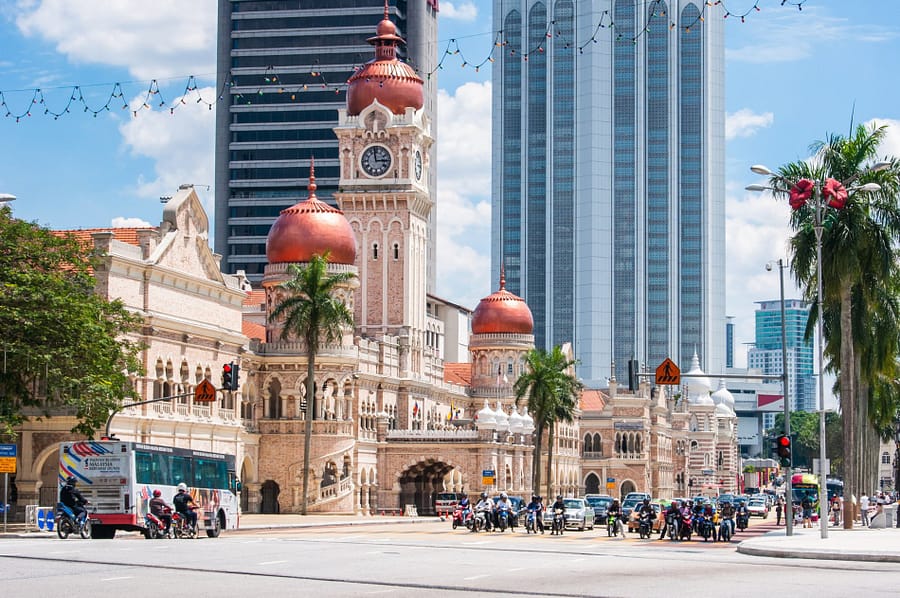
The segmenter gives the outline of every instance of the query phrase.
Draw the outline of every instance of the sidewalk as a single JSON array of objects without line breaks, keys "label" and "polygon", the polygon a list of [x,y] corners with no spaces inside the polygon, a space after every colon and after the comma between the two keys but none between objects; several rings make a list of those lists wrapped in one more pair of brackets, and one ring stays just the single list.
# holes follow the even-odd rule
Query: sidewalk
[{"label": "sidewalk", "polygon": [[900,563],[900,529],[894,528],[877,529],[858,527],[852,530],[834,527],[828,527],[828,539],[821,539],[821,529],[817,526],[811,529],[795,528],[793,536],[787,537],[784,530],[773,531],[762,536],[741,542],[737,548],[740,553],[757,556],[830,560],[862,561]]}]

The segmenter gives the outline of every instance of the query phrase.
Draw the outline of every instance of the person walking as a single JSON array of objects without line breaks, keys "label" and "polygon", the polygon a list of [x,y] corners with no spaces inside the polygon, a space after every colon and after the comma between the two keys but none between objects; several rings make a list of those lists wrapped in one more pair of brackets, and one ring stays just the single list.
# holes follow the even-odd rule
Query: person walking
[{"label": "person walking", "polygon": [[775,506],[776,518],[776,525],[780,527],[783,511],[783,502],[781,498],[778,498]]},{"label": "person walking", "polygon": [[867,494],[863,494],[860,499],[860,513],[861,521],[862,525],[868,527],[869,523],[869,498]]}]

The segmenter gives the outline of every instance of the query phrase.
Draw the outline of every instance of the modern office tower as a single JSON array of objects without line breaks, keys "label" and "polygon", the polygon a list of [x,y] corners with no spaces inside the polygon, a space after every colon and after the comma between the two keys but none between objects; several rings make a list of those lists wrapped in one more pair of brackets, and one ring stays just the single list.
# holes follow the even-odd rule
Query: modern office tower
[{"label": "modern office tower", "polygon": [[726,369],[734,367],[734,330],[735,332],[734,316],[726,316],[726,326],[725,330],[726,334],[725,345],[725,365]]},{"label": "modern office tower", "polygon": [[549,347],[573,339],[581,379],[596,384],[608,377],[613,360],[617,379],[626,379],[628,359],[635,357],[652,370],[668,356],[686,370],[696,350],[707,373],[721,372],[724,365],[724,19],[704,17],[701,0],[595,0],[587,3],[568,0],[494,0],[494,29],[504,33],[493,67],[493,180],[492,267],[495,277],[504,263],[508,290],[525,298],[534,313],[536,345]]},{"label": "modern office tower", "polygon": [[[810,311],[810,304],[802,300],[788,299],[785,303],[785,335],[787,347],[787,362],[789,383],[788,390],[791,410],[816,411],[816,382],[814,374],[814,360],[813,339],[805,339],[805,333]],[[760,306],[755,313],[755,346],[748,350],[748,368],[761,370],[765,374],[782,375],[781,302],[777,300],[757,302]]]},{"label": "modern office tower", "polygon": [[[227,92],[217,108],[215,170],[215,248],[223,257],[222,271],[233,273],[242,269],[255,285],[261,281],[266,260],[266,235],[281,210],[304,200],[311,157],[315,160],[319,198],[332,204],[339,180],[338,143],[333,128],[338,124],[338,109],[346,105],[346,82],[362,64],[372,59],[372,47],[365,41],[373,35],[372,26],[383,18],[385,9],[407,43],[399,48],[399,57],[415,69],[425,81],[425,106],[433,116],[436,108],[436,76],[426,76],[436,65],[438,0],[218,0],[218,86]],[[435,267],[435,205],[430,215],[427,278],[427,290],[434,293]],[[430,169],[428,182],[431,197],[436,197],[436,169]],[[432,122],[431,133],[436,137],[436,122]],[[431,164],[436,164],[433,147]]]}]

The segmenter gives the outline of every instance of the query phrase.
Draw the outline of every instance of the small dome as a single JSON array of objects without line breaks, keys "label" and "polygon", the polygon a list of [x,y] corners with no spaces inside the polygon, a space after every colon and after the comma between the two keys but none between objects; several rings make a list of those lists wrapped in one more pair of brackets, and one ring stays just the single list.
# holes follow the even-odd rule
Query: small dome
[{"label": "small dome", "polygon": [[716,405],[715,412],[716,416],[725,417],[732,417],[735,415],[725,404],[719,403],[721,404]]},{"label": "small dome", "polygon": [[735,415],[734,410],[735,401],[733,396],[727,388],[724,379],[720,379],[720,384],[716,392],[712,394],[712,398],[717,407],[717,414],[719,414],[719,407],[723,407],[728,411],[728,415],[733,416]]},{"label": "small dome", "polygon": [[708,396],[711,386],[709,379],[701,369],[699,363],[699,359],[695,350],[692,358],[691,369],[685,374],[687,375],[685,384],[688,386],[689,397],[694,398],[700,395],[704,395]]},{"label": "small dome", "polygon": [[497,404],[497,408],[495,412],[496,423],[497,425],[497,430],[502,431],[507,431],[509,428],[509,416],[506,414],[500,401],[498,400]]},{"label": "small dome", "polygon": [[496,421],[495,412],[489,407],[487,399],[485,399],[484,408],[477,413],[477,420],[476,425],[478,429],[490,429],[492,430],[496,428]]},{"label": "small dome", "polygon": [[509,417],[509,431],[514,434],[522,433],[524,426],[524,418],[519,414],[517,409],[514,406],[512,412]]},{"label": "small dome", "polygon": [[353,230],[341,211],[319,200],[315,194],[317,187],[315,181],[314,164],[311,164],[308,189],[309,193],[308,199],[282,211],[270,229],[266,243],[266,254],[269,263],[297,263],[308,262],[315,255],[323,255],[327,252],[331,263],[351,265],[355,263],[356,255],[356,240]]},{"label": "small dome", "polygon": [[498,291],[481,300],[475,310],[472,317],[472,334],[533,334],[534,324],[532,313],[523,299],[505,290],[505,272],[501,269],[500,287]]},{"label": "small dome", "polygon": [[533,433],[535,430],[534,420],[533,419],[528,412],[527,407],[525,407],[523,411],[523,433],[527,435]]},{"label": "small dome", "polygon": [[396,25],[389,20],[386,5],[384,18],[376,27],[376,36],[368,39],[368,43],[375,46],[376,58],[368,62],[348,80],[347,101],[347,114],[353,116],[358,115],[375,100],[396,114],[403,114],[408,107],[418,110],[424,105],[423,81],[409,65],[397,59],[396,54],[397,45],[404,42],[397,34]]}]

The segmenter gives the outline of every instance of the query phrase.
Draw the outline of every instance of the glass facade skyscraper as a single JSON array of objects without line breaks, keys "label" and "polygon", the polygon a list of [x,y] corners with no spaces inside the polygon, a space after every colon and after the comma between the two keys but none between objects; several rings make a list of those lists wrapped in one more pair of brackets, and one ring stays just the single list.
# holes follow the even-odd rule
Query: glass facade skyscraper
[{"label": "glass facade skyscraper", "polygon": [[[813,339],[805,339],[805,332],[810,313],[810,304],[802,300],[785,299],[785,335],[787,347],[787,365],[788,369],[790,406],[792,410],[809,411],[816,411],[816,382],[814,372],[814,362]],[[781,375],[783,370],[781,330],[781,301],[758,301],[759,307],[755,313],[755,346],[748,350],[748,368],[761,370],[765,374]]]},{"label": "glass facade skyscraper", "polygon": [[[243,269],[254,284],[260,282],[266,262],[265,244],[268,231],[281,210],[305,199],[310,160],[315,159],[318,198],[331,203],[339,181],[338,142],[333,130],[338,121],[338,110],[346,105],[346,82],[362,64],[372,58],[372,47],[366,42],[385,13],[384,0],[218,0],[217,87],[228,90],[216,114],[215,187],[215,249],[223,255],[222,270],[231,274]],[[425,108],[434,116],[436,107],[436,77],[424,76],[436,63],[438,0],[390,0],[388,14],[407,43],[400,46],[400,57],[418,71],[425,82]],[[431,211],[427,290],[434,292],[436,205]],[[428,183],[432,198],[436,196],[436,169],[431,169]],[[436,122],[433,118],[430,131],[436,136]]]},{"label": "glass facade skyscraper", "polygon": [[503,41],[494,63],[492,267],[496,274],[504,264],[508,289],[524,297],[534,313],[536,345],[546,347],[572,340],[580,378],[598,385],[610,375],[612,362],[618,379],[627,379],[627,360],[636,358],[652,370],[668,356],[686,369],[695,350],[709,374],[723,371],[725,360],[724,265],[724,36],[722,19],[704,19],[702,2],[642,0],[494,0],[494,30],[503,30]]}]

